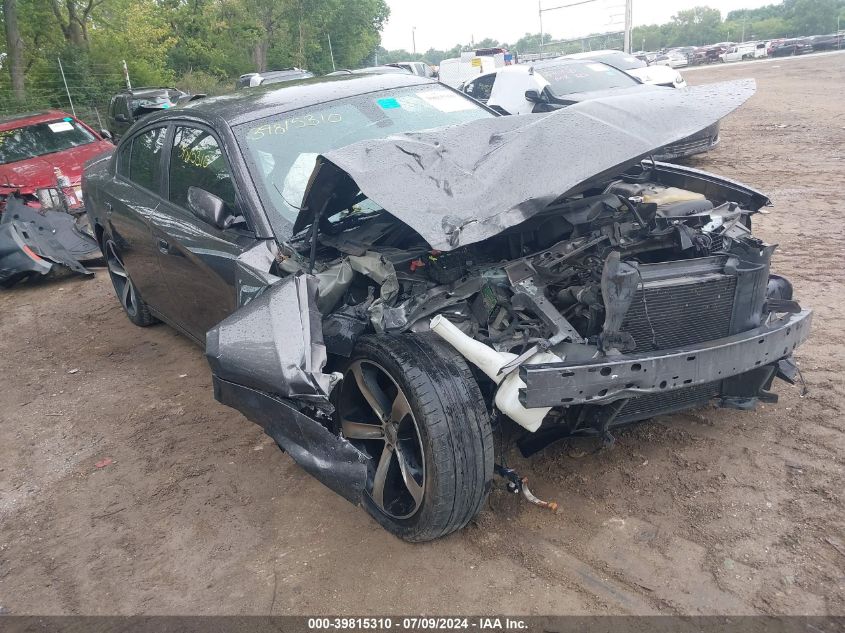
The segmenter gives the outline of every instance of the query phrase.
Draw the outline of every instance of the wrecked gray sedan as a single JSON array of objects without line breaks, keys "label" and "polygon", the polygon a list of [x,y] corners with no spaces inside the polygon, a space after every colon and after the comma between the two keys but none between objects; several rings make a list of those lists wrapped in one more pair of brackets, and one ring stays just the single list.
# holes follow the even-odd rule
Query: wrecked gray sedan
[{"label": "wrecked gray sedan", "polygon": [[752,236],[750,218],[770,201],[754,189],[700,171],[651,161],[650,152],[712,125],[753,95],[753,82],[737,82],[655,94],[601,98],[547,114],[501,117],[450,88],[410,75],[363,75],[314,80],[202,101],[150,117],[121,140],[113,158],[91,166],[84,181],[88,211],[118,296],[132,322],[144,327],[162,319],[206,347],[216,398],[256,422],[309,473],[351,502],[362,505],[389,531],[413,542],[434,539],[466,526],[482,506],[495,472],[532,499],[518,474],[497,464],[492,428],[512,423],[526,456],[562,437],[587,434],[610,444],[617,426],[708,403],[741,408],[777,399],[770,389],[776,376],[791,383],[797,372],[791,353],[809,334],[811,313],[797,305],[788,280],[769,273],[773,247]]}]

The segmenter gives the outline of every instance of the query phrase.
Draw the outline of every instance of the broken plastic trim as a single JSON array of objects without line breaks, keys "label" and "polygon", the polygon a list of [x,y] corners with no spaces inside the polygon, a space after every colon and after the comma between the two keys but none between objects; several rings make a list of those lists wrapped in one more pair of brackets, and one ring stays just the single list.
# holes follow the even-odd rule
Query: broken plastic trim
[{"label": "broken plastic trim", "polygon": [[49,273],[55,265],[63,266],[79,275],[94,276],[80,261],[100,259],[102,255],[95,239],[79,229],[73,216],[61,211],[44,211],[27,205],[18,197],[12,196],[7,199],[6,207],[0,222],[0,284],[12,284],[29,273],[43,275]]},{"label": "broken plastic trim", "polygon": [[654,353],[644,353],[616,356],[603,360],[592,360],[588,362],[523,365],[520,369],[520,375],[527,387],[520,394],[520,402],[527,408],[585,404],[607,404],[621,399],[684,388],[730,378],[762,366],[773,364],[790,355],[792,350],[809,337],[813,311],[805,310],[797,314],[790,314],[759,327],[751,329],[717,340]]},{"label": "broken plastic trim", "polygon": [[267,434],[307,472],[330,489],[356,505],[360,503],[367,480],[367,463],[369,458],[344,439],[333,434],[316,420],[304,414],[282,398],[224,380],[215,375],[213,379],[215,398],[221,403],[241,411],[247,418],[261,426]]}]

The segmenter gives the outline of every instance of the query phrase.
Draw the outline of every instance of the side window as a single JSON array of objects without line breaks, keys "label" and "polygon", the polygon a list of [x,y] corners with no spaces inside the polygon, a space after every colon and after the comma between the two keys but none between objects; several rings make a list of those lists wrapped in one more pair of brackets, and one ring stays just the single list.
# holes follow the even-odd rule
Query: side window
[{"label": "side window", "polygon": [[166,133],[166,127],[159,127],[147,131],[134,137],[132,141],[129,175],[130,180],[145,188],[157,193],[160,191],[161,175],[161,159]]},{"label": "side window", "polygon": [[131,122],[130,114],[127,105],[127,100],[123,95],[116,97],[115,110],[115,114],[124,114]]},{"label": "side window", "polygon": [[176,127],[170,159],[169,176],[169,198],[172,203],[188,209],[188,188],[192,186],[203,189],[221,198],[226,204],[228,211],[233,215],[240,215],[236,208],[234,187],[229,169],[216,138],[205,130],[188,127]]},{"label": "side window", "polygon": [[486,101],[490,98],[493,86],[496,77],[495,73],[481,78],[474,81],[474,91],[471,93],[474,98],[481,101]]}]

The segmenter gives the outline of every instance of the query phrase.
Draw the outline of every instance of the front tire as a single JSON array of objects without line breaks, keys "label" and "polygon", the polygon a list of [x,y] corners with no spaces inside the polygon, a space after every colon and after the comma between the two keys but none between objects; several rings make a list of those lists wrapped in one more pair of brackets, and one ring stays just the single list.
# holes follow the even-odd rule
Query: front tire
[{"label": "front tire", "polygon": [[439,538],[464,527],[480,510],[486,498],[493,473],[494,456],[490,416],[479,389],[466,362],[453,348],[429,336],[409,334],[398,336],[370,336],[359,339],[336,397],[337,420],[340,433],[371,458],[367,488],[364,495],[364,507],[385,529],[405,540],[417,542]]}]

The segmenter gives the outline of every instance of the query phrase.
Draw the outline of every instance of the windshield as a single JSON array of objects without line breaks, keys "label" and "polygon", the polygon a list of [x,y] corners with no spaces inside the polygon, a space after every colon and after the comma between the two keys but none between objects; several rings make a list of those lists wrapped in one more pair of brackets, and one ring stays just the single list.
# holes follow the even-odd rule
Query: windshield
[{"label": "windshield", "polygon": [[596,55],[595,60],[603,62],[615,68],[623,71],[647,67],[647,64],[641,60],[629,55],[622,53],[612,53],[614,54]]},{"label": "windshield", "polygon": [[[371,93],[257,120],[235,127],[235,133],[248,161],[251,173],[258,186],[276,234],[290,234],[290,224],[295,220],[318,155],[365,139],[382,138],[390,135],[458,124],[494,115],[472,100],[441,86],[430,85]],[[369,207],[377,209],[371,202]]]},{"label": "windshield", "polygon": [[549,87],[552,93],[559,96],[575,93],[587,92],[629,87],[638,85],[637,81],[628,75],[606,64],[598,62],[579,62],[535,67],[538,73],[550,83]]},{"label": "windshield", "polygon": [[70,117],[49,122],[39,123],[23,127],[0,131],[0,165],[29,159],[39,156],[59,152],[96,141],[95,136]]}]

